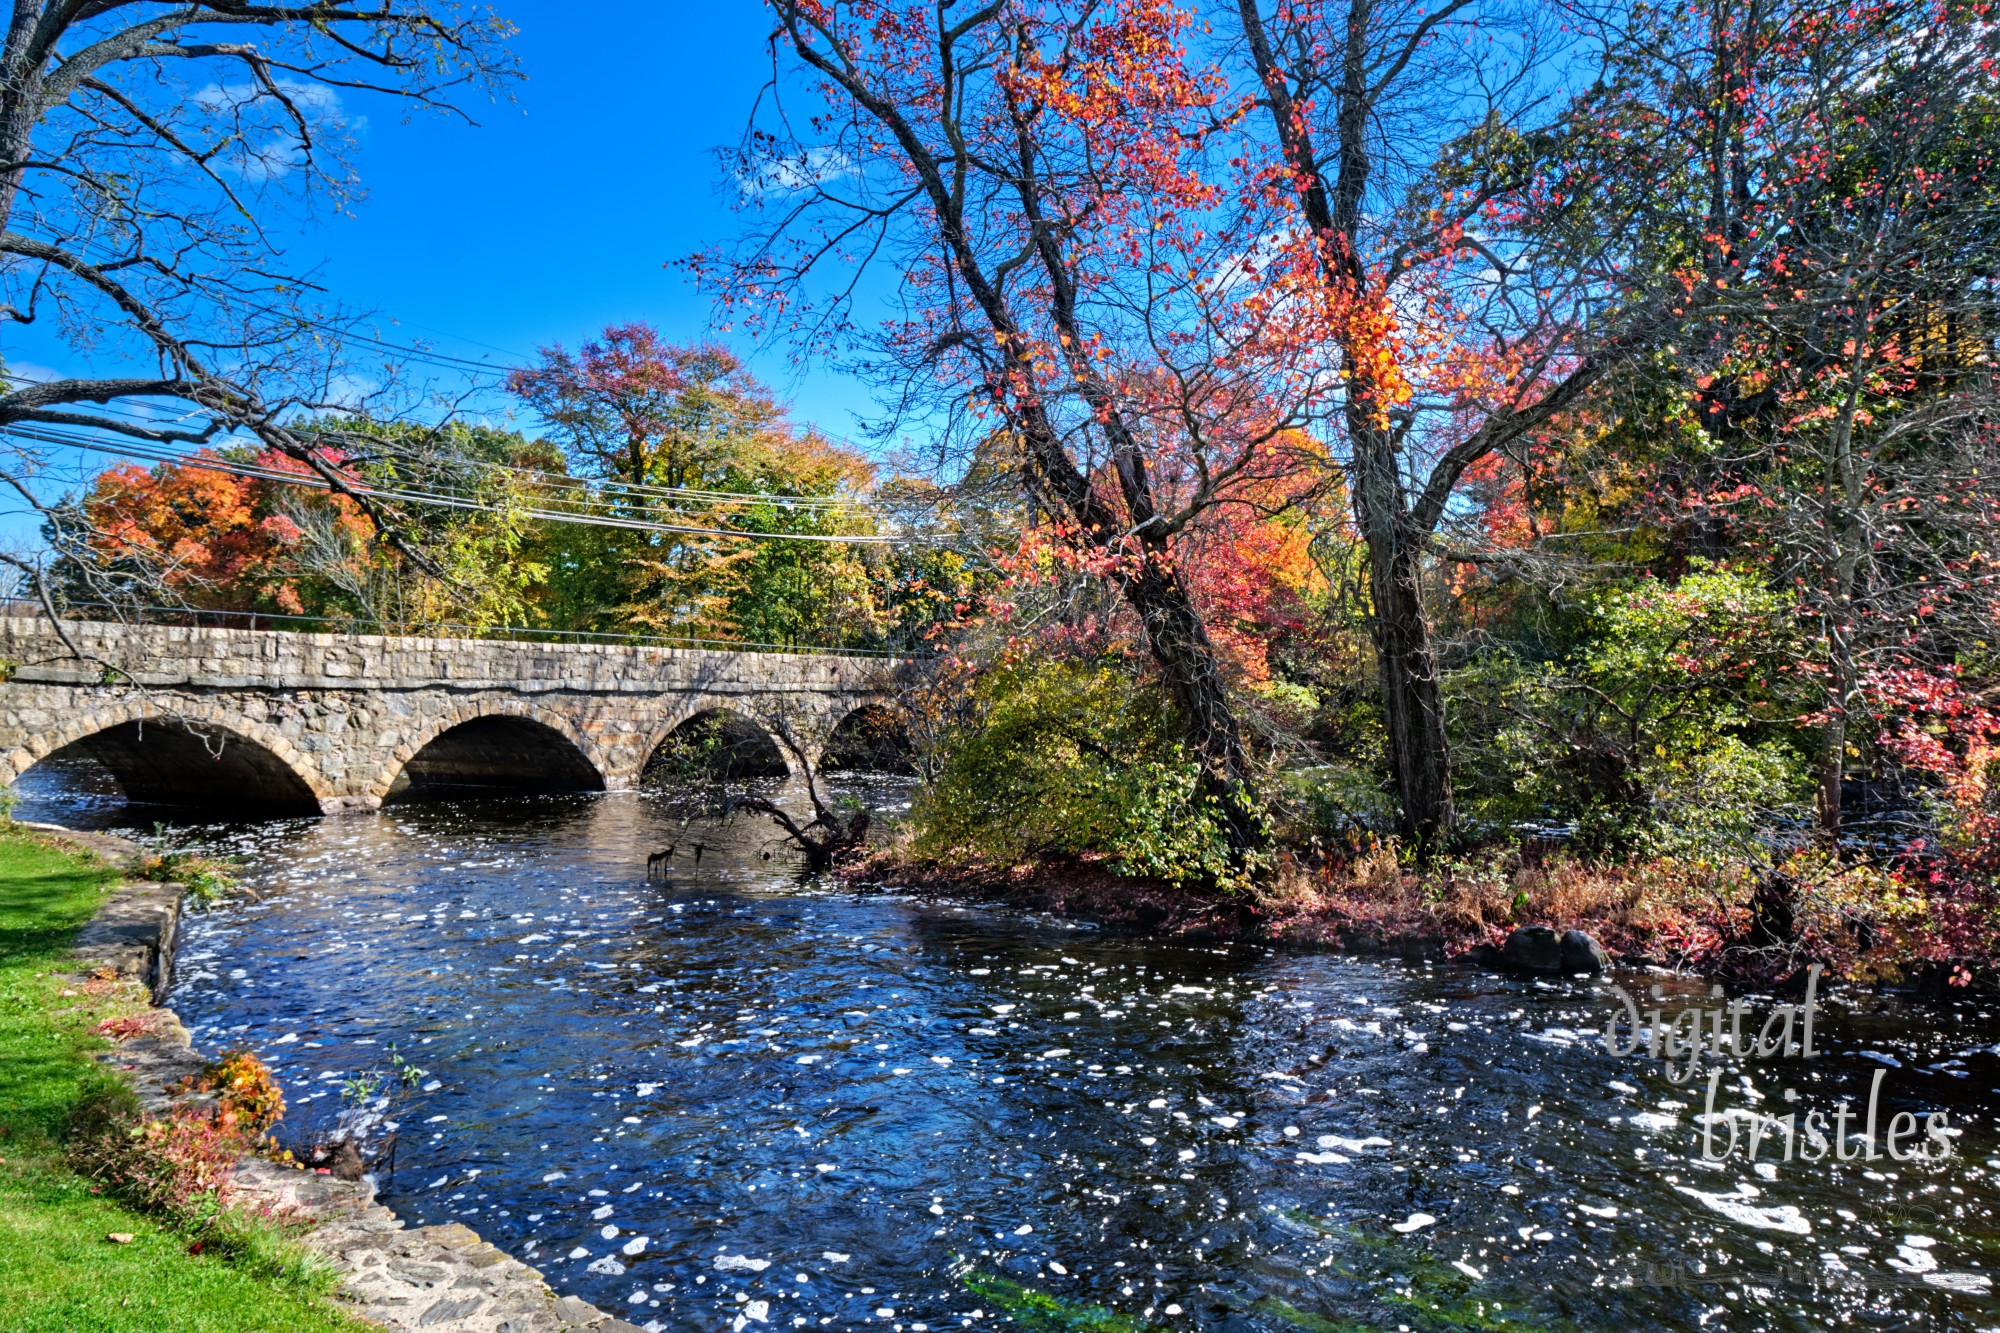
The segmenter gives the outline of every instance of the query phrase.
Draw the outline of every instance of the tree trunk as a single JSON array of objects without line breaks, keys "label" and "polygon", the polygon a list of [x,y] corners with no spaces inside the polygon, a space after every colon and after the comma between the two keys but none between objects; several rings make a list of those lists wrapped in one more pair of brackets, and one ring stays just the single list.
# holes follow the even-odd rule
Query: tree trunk
[{"label": "tree trunk", "polygon": [[1818,783],[1815,796],[1815,809],[1821,837],[1829,843],[1837,839],[1841,822],[1847,726],[1844,714],[1832,714],[1828,719],[1822,733]]},{"label": "tree trunk", "polygon": [[1248,757],[1209,636],[1184,582],[1162,552],[1150,552],[1141,570],[1122,579],[1122,593],[1144,622],[1148,645],[1183,724],[1184,738],[1203,764],[1206,794],[1216,798],[1233,849],[1239,853],[1259,848],[1269,839],[1250,782]]},{"label": "tree trunk", "polygon": [[[1349,373],[1344,414],[1352,451],[1352,504],[1370,558],[1371,633],[1377,652],[1388,753],[1398,792],[1402,833],[1416,844],[1433,846],[1449,835],[1455,822],[1442,701],[1430,628],[1424,611],[1421,582],[1422,536],[1429,526],[1413,514],[1386,408],[1390,398],[1370,374],[1380,347],[1362,338],[1343,339],[1341,354]],[[1251,56],[1266,93],[1283,157],[1303,186],[1301,202],[1306,222],[1322,239],[1321,260],[1330,288],[1360,299],[1372,290],[1357,244],[1373,162],[1367,135],[1378,97],[1371,0],[1350,0],[1334,100],[1337,145],[1331,179],[1293,94],[1295,89],[1270,40],[1255,0],[1239,0],[1239,13]]]},{"label": "tree trunk", "polygon": [[1853,643],[1855,600],[1863,556],[1862,506],[1866,502],[1862,469],[1854,451],[1854,430],[1860,394],[1859,348],[1864,345],[1857,331],[1846,398],[1833,423],[1829,444],[1823,520],[1831,552],[1826,605],[1823,612],[1827,672],[1828,718],[1822,734],[1816,812],[1821,838],[1830,843],[1838,839],[1848,732],[1848,714],[1859,690]]},{"label": "tree trunk", "polygon": [[1409,544],[1398,543],[1386,551],[1370,543],[1370,581],[1375,613],[1370,625],[1377,654],[1389,755],[1400,801],[1402,833],[1420,846],[1432,847],[1450,834],[1456,822],[1443,706],[1431,634],[1422,603],[1417,553]]},{"label": "tree trunk", "polygon": [[1376,652],[1388,753],[1397,788],[1402,834],[1421,846],[1433,846],[1451,833],[1455,820],[1443,707],[1433,643],[1422,597],[1421,544],[1412,533],[1394,447],[1387,433],[1368,419],[1365,402],[1350,407],[1349,429],[1355,440],[1353,502],[1356,519],[1368,551],[1372,612],[1370,628]]}]

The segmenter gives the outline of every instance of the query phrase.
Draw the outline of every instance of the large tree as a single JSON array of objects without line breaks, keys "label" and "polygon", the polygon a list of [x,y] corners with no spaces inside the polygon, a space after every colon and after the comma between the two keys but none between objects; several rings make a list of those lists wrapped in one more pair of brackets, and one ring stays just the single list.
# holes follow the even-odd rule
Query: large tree
[{"label": "large tree", "polygon": [[[1345,384],[1335,434],[1366,559],[1370,615],[1390,762],[1406,835],[1427,843],[1449,834],[1456,819],[1429,580],[1448,544],[1439,540],[1470,470],[1496,455],[1517,452],[1607,376],[1687,325],[1745,260],[1746,247],[1728,243],[1725,216],[1708,217],[1684,199],[1652,197],[1659,179],[1604,171],[1635,113],[1654,131],[1652,107],[1622,106],[1596,80],[1627,43],[1616,8],[1588,23],[1558,7],[1503,0],[1235,0],[1227,15],[1262,129],[1255,157],[1288,191],[1295,209],[1277,275],[1317,301]],[[1709,120],[1685,111],[1671,123],[1671,160],[1654,163],[1680,179],[1717,174],[1732,125],[1729,111]]]},{"label": "large tree", "polygon": [[511,373],[507,387],[536,413],[586,488],[558,500],[628,527],[558,527],[546,534],[556,570],[549,608],[557,622],[582,629],[631,629],[788,643],[865,645],[875,629],[874,587],[859,549],[887,543],[867,496],[875,471],[864,457],[815,431],[792,426],[783,408],[729,350],[713,344],[673,344],[643,321],[611,326],[573,353],[560,345],[542,348],[536,363]]},{"label": "large tree", "polygon": [[[1869,710],[1870,677],[1914,665],[1947,672],[1968,654],[1982,659],[2000,606],[2000,511],[1995,274],[2000,271],[2000,177],[1996,177],[2000,39],[1979,10],[1915,0],[1842,11],[1764,2],[1722,5],[1649,28],[1655,71],[1682,65],[1689,50],[1726,49],[1743,118],[1735,183],[1745,226],[1769,240],[1760,259],[1713,308],[1678,369],[1701,432],[1684,503],[1721,520],[1720,529],[1794,596],[1818,646],[1803,672],[1820,689],[1817,815],[1829,838],[1840,830],[1845,775],[1858,746],[1854,723]],[[1702,92],[1651,73],[1647,80],[1662,103]]]},{"label": "large tree", "polygon": [[[0,52],[0,320],[9,326],[52,325],[71,356],[55,378],[0,383],[0,425],[11,441],[0,455],[0,478],[38,504],[34,475],[47,446],[78,430],[159,445],[201,443],[244,430],[346,491],[350,480],[292,425],[304,409],[351,404],[350,354],[371,344],[353,320],[315,304],[312,277],[280,251],[274,225],[293,204],[340,206],[355,196],[343,99],[381,95],[423,107],[454,109],[462,93],[487,94],[512,72],[501,44],[509,28],[488,11],[435,0],[369,0],[365,3],[244,3],[239,0],[20,0],[11,7]],[[395,516],[363,496],[354,503],[396,537]],[[7,556],[32,577],[33,563]]]},{"label": "large tree", "polygon": [[[1182,541],[1217,510],[1299,465],[1287,444],[1331,388],[1325,361],[1297,328],[1300,312],[1259,280],[1271,199],[1261,183],[1234,177],[1238,120],[1224,82],[1186,49],[1199,35],[1187,14],[1157,0],[971,5],[776,0],[781,76],[729,171],[754,219],[746,248],[696,261],[735,313],[791,332],[808,355],[844,350],[907,408],[966,449],[1003,433],[1027,494],[1071,560],[1106,577],[1130,608],[1186,740],[1241,849],[1261,840],[1245,742],[1213,645],[1179,559]],[[894,269],[896,315],[882,325],[857,321],[853,297],[878,261]]]}]

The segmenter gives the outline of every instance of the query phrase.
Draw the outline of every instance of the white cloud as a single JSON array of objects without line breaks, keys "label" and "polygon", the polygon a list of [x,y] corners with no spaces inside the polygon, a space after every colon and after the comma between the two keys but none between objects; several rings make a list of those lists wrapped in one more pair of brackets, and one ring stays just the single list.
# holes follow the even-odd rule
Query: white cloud
[{"label": "white cloud", "polygon": [[276,93],[257,84],[212,84],[195,93],[192,101],[219,125],[232,121],[239,137],[215,160],[218,173],[258,184],[278,179],[307,164],[307,148],[292,119],[294,110],[304,121],[314,139],[359,133],[366,128],[366,117],[347,118],[340,94],[334,89],[309,81],[278,79]]},{"label": "white cloud", "polygon": [[759,196],[795,194],[840,180],[857,177],[860,169],[853,159],[839,149],[828,147],[814,147],[794,156],[760,160],[755,169],[738,172],[735,178],[739,187],[746,195]]}]

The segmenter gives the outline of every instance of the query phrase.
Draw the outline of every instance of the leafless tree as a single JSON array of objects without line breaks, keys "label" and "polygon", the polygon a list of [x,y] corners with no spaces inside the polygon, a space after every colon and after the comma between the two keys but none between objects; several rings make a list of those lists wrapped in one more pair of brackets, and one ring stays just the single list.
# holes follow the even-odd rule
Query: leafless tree
[{"label": "leafless tree", "polygon": [[[0,51],[0,319],[13,326],[52,326],[73,364],[51,379],[9,375],[0,385],[0,479],[34,509],[47,511],[36,477],[47,451],[82,433],[160,446],[195,445],[246,434],[305,463],[362,507],[392,544],[401,541],[392,514],[361,495],[294,425],[308,411],[354,406],[356,361],[381,353],[355,317],[323,303],[313,280],[284,254],[271,228],[290,210],[338,209],[354,197],[346,99],[388,97],[406,106],[459,114],[466,97],[498,93],[514,73],[503,45],[510,28],[488,10],[437,0],[369,0],[365,3],[257,3],[240,0],[17,0]],[[40,562],[18,553],[0,554],[31,586],[41,586]],[[371,370],[377,390],[396,372],[392,361]]]}]

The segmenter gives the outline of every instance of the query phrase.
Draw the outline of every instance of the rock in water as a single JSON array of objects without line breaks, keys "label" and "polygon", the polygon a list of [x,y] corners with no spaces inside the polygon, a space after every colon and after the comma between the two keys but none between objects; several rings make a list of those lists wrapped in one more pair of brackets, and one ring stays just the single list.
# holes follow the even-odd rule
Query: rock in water
[{"label": "rock in water", "polygon": [[1586,932],[1573,929],[1564,933],[1561,939],[1561,966],[1565,973],[1581,973],[1598,974],[1610,967],[1611,959],[1604,947]]},{"label": "rock in water", "polygon": [[307,1148],[302,1155],[302,1161],[308,1167],[326,1170],[339,1180],[352,1181],[360,1179],[367,1168],[354,1142],[350,1138],[336,1141],[316,1143]]},{"label": "rock in water", "polygon": [[1563,943],[1554,930],[1546,926],[1527,926],[1515,930],[1508,936],[1502,951],[1502,964],[1511,969],[1530,972],[1557,973],[1564,969],[1565,961]]}]

